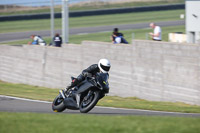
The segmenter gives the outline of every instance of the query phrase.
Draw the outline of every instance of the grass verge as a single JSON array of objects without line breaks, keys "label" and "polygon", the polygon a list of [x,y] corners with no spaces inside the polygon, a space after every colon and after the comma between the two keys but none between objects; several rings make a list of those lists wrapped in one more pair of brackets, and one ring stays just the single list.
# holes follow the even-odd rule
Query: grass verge
[{"label": "grass verge", "polygon": [[8,113],[0,112],[0,132],[3,133],[35,133],[37,132],[42,133],[46,132],[51,133],[58,133],[62,132],[75,133],[200,133],[200,128],[199,124],[200,122],[200,118],[166,117],[156,116],[158,117],[152,116],[115,116],[89,115],[85,115],[77,114],[79,115],[65,114],[56,114],[22,113]]},{"label": "grass verge", "polygon": [[[89,27],[102,26],[109,25],[128,24],[141,23],[145,22],[149,22],[149,23],[153,21],[156,22],[163,21],[167,21],[180,20],[180,14],[184,14],[186,10],[170,10],[166,11],[154,11],[150,12],[132,13],[119,14],[105,15],[93,16],[81,17],[69,18],[69,25],[71,28],[74,27]],[[48,19],[43,19],[39,20],[33,20],[13,21],[9,21],[1,22],[0,25],[0,33],[17,32],[32,31],[45,30],[49,30],[50,28],[50,20]],[[61,29],[61,19],[55,19],[55,29]]]},{"label": "grass verge", "polygon": [[[84,2],[76,4],[70,4],[69,6],[69,10],[72,11],[78,11],[93,10],[97,10],[117,8],[137,7],[142,6],[149,6],[173,4],[184,4],[185,1],[183,0],[150,0],[148,3],[148,1],[122,2],[118,3],[112,2],[106,2],[96,1],[92,2],[92,1],[88,3],[89,2]],[[15,5],[7,6],[7,10],[2,4],[0,11],[0,16],[3,15],[11,15],[28,14],[47,13],[51,12],[50,11],[50,7],[49,6],[39,7],[18,6]],[[61,4],[56,6],[54,6],[54,11],[57,12],[61,12],[62,8]]]},{"label": "grass verge", "polygon": [[[87,40],[98,41],[107,42],[111,42],[110,39],[110,37],[112,33],[112,31],[110,32],[93,33],[89,34],[75,35],[70,35],[69,40],[70,43],[79,44],[81,44],[82,41]],[[126,38],[128,42],[131,43],[132,39],[132,33],[136,34],[135,35],[135,39],[140,39],[145,40],[146,38],[146,33],[152,32],[152,29],[137,29],[133,30],[129,30],[119,31],[122,32],[125,36],[125,40]],[[177,32],[185,32],[185,26],[171,26],[169,27],[162,27],[162,35],[163,41],[168,41],[168,33]],[[30,39],[26,39],[26,40],[15,41],[11,42],[6,42],[7,45],[8,44],[26,44],[31,41]],[[51,40],[51,38],[47,37],[45,37],[44,40],[49,44]],[[5,44],[5,43],[0,43],[1,44]]]},{"label": "grass verge", "polygon": [[[152,110],[169,111],[175,112],[194,113],[200,113],[200,106],[190,105],[182,103],[161,102],[149,101],[132,97],[128,98],[124,98],[113,96],[107,96],[98,102],[98,105],[103,106],[116,107],[125,108],[144,109]],[[22,97],[32,99],[44,100],[49,101],[53,101],[53,100],[58,94],[58,89],[52,89],[43,87],[33,86],[21,84],[14,84],[1,81],[0,82],[0,94],[3,95],[7,95],[11,96]]]}]

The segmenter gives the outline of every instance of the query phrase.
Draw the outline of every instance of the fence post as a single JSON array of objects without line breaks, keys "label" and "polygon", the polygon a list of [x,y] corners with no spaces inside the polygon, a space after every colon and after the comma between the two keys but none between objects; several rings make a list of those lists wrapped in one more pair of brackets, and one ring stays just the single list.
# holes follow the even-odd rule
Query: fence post
[{"label": "fence post", "polygon": [[149,33],[146,33],[146,40],[149,40]]},{"label": "fence post", "polygon": [[54,0],[51,0],[51,40],[54,36]]},{"label": "fence post", "polygon": [[132,33],[132,40],[136,39],[135,38],[135,33]]},{"label": "fence post", "polygon": [[68,23],[69,19],[69,15],[68,4],[68,0],[62,0],[62,29],[63,43],[66,44],[69,42],[69,21]]}]

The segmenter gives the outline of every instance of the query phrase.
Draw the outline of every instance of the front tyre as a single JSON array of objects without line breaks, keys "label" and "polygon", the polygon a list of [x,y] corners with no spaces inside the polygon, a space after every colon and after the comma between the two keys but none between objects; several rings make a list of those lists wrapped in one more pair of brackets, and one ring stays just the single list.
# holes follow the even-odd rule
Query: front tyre
[{"label": "front tyre", "polygon": [[52,110],[55,112],[61,112],[65,110],[66,108],[63,102],[65,100],[61,97],[63,96],[60,96],[60,93],[54,100],[52,104]]},{"label": "front tyre", "polygon": [[100,91],[94,90],[96,91],[89,91],[87,95],[83,97],[83,99],[80,105],[80,112],[82,113],[86,113],[90,111],[97,103],[99,99],[100,95]]}]

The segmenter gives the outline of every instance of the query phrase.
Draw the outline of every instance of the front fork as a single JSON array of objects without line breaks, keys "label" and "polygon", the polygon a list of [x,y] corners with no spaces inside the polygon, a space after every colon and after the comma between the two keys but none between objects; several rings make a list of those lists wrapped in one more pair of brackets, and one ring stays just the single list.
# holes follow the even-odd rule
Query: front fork
[{"label": "front fork", "polygon": [[88,99],[90,96],[92,91],[90,89],[87,95],[84,99],[84,100],[88,100]]},{"label": "front fork", "polygon": [[67,98],[66,97],[63,90],[60,90],[59,92],[63,99]]},{"label": "front fork", "polygon": [[80,94],[76,94],[76,100],[78,109],[80,105]]},{"label": "front fork", "polygon": [[[77,106],[79,108],[80,105],[80,96],[81,94],[75,94],[75,99],[76,99]],[[67,94],[67,96],[65,96],[65,94],[64,94],[65,92],[62,90],[59,91],[60,95],[63,97],[64,100],[65,98],[69,97],[70,94]],[[86,97],[84,97],[84,100],[88,100],[89,97],[90,97],[92,91],[90,89]],[[73,90],[72,90],[73,91]],[[70,93],[70,92],[69,93]],[[71,92],[72,93],[72,92]]]},{"label": "front fork", "polygon": [[[59,91],[59,92],[63,99],[67,98],[68,96],[69,98],[69,96],[72,92],[74,90],[70,90],[69,95],[68,93],[66,97],[65,94],[63,93],[66,93],[62,90]],[[80,94],[75,94],[76,104],[77,102],[77,106],[79,109],[80,103]]]},{"label": "front fork", "polygon": [[[77,106],[79,109],[80,105],[80,97],[81,95],[80,94],[76,94],[75,96],[76,98]],[[90,96],[92,91],[90,90],[85,98],[86,101]]]}]

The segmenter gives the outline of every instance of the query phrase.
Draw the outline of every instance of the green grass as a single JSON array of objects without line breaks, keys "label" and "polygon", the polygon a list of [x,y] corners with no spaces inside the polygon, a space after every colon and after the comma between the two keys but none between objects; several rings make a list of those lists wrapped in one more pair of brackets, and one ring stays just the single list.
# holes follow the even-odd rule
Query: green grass
[{"label": "green grass", "polygon": [[60,133],[64,132],[71,133],[200,133],[200,118],[175,117],[147,116],[114,116],[108,115],[110,116],[96,115],[84,115],[80,114],[76,115],[70,114],[57,114],[23,113],[10,113],[0,112],[0,132],[3,133]]},{"label": "green grass", "polygon": [[[147,22],[151,23],[149,22],[155,21],[153,22],[165,21],[180,20],[180,14],[184,14],[185,10],[171,10],[167,11],[152,12],[132,13],[120,14],[106,15],[94,16],[80,17],[70,18],[69,20],[69,24],[70,28],[77,27],[87,27],[102,26],[109,25],[128,24],[140,23]],[[0,22],[0,33],[17,32],[31,31],[44,30],[49,30],[50,28],[50,20],[48,19],[43,19],[41,20],[30,20],[16,21],[12,21]],[[55,19],[55,29],[61,29],[61,19]]]},{"label": "green grass", "polygon": [[52,101],[55,97],[58,93],[59,95],[58,89],[53,89],[42,87],[28,85],[22,84],[14,84],[0,81],[0,94],[12,96],[23,97],[23,98],[36,99],[41,100]]},{"label": "green grass", "polygon": [[179,102],[174,103],[170,102],[161,102],[149,101],[141,99],[134,97],[123,98],[121,97],[105,97],[97,104],[101,106],[112,107],[120,107],[132,109],[142,109],[149,110],[164,111],[173,112],[177,112],[192,113],[190,112],[196,113],[200,113],[200,106],[191,106],[191,105]]},{"label": "green grass", "polygon": [[[166,111],[175,112],[194,113],[200,113],[200,106],[190,105],[183,103],[160,102],[153,101],[149,101],[137,98],[132,97],[128,98],[124,98],[111,96],[107,96],[98,102],[98,105],[103,106],[115,107],[128,108],[140,109],[155,110]],[[49,101],[53,101],[53,100],[58,94],[58,89],[52,89],[43,87],[33,86],[21,84],[14,84],[1,81],[0,82],[0,94],[3,95],[7,95],[11,96],[22,97],[32,99],[44,100]]]},{"label": "green grass", "polygon": [[[80,43],[85,40],[99,41],[106,42],[110,42],[110,37],[112,33],[110,32],[103,32],[99,33],[86,34],[78,35],[70,35],[69,40],[70,43],[78,44],[82,44]],[[134,30],[130,30],[120,31],[121,32],[125,35],[125,40],[126,38],[128,42],[131,43],[132,37],[132,33],[136,34],[135,35],[135,39],[140,39],[145,40],[146,38],[146,33],[152,32],[152,29],[138,29]],[[172,26],[170,27],[162,27],[162,33],[163,41],[168,41],[168,33],[177,32],[185,32],[185,26]],[[28,44],[26,43],[32,40],[28,39],[26,40],[22,40],[18,41],[8,42],[6,44]],[[47,37],[43,39],[49,44],[51,40],[51,38]],[[0,44],[4,44],[6,43],[0,43]]]},{"label": "green grass", "polygon": [[146,2],[138,1],[132,2],[116,3],[110,4],[112,3],[102,2],[98,2],[100,3],[94,2],[90,4],[84,4],[80,6],[74,6],[70,8],[71,11],[84,10],[89,10],[87,9],[91,10],[102,9],[119,8],[135,7],[144,6],[150,6],[157,5],[174,4],[183,4],[186,2],[183,0],[158,0],[160,1],[156,0],[156,1],[151,0],[150,2],[144,1]]},{"label": "green grass", "polygon": [[[89,3],[74,5],[70,5],[69,8],[70,11],[79,11],[92,10],[103,9],[120,8],[134,7],[143,6],[163,5],[168,4],[184,4],[185,1],[183,0],[159,0],[161,1],[156,0],[156,1],[147,2],[143,2],[137,1],[139,2],[117,3],[113,3],[113,4],[105,2],[92,2],[88,4]],[[45,8],[37,7],[31,7],[31,9],[27,8],[29,7],[22,8],[24,7],[17,7],[19,8],[13,7],[8,9],[6,10],[8,11],[3,10],[0,13],[0,15],[11,15],[26,14],[30,14],[45,13],[49,13],[50,11],[50,7],[43,7]],[[61,6],[55,6],[54,9],[55,12],[61,12]]]},{"label": "green grass", "polygon": [[[110,39],[110,37],[112,33],[112,31],[110,32],[94,33],[90,34],[76,35],[71,35],[69,39],[70,43],[80,44],[83,40],[101,41],[104,42],[111,42]],[[126,38],[129,43],[133,42],[132,41],[132,35],[134,32],[135,38],[135,39],[139,39],[144,40],[146,39],[146,33],[152,32],[153,30],[149,28],[150,29],[142,29],[128,30],[119,31],[122,32],[124,34],[125,40]],[[163,41],[168,41],[168,33],[177,32],[185,32],[185,26],[171,26],[169,27],[162,27],[162,35]]]},{"label": "green grass", "polygon": [[[50,13],[50,7],[43,7],[45,8],[39,7],[31,7],[31,9],[28,7],[23,7],[17,6],[19,7],[11,7],[6,10],[7,9],[1,11],[3,12],[0,12],[0,16],[4,16],[15,15],[30,14],[39,14],[46,13]],[[55,14],[57,12],[61,12],[61,6],[55,6],[54,9]]]}]

